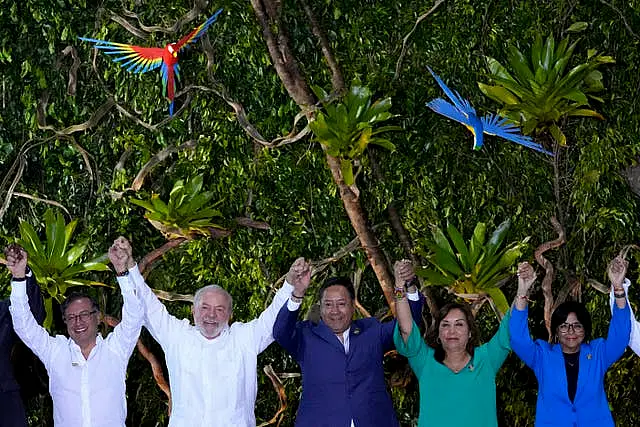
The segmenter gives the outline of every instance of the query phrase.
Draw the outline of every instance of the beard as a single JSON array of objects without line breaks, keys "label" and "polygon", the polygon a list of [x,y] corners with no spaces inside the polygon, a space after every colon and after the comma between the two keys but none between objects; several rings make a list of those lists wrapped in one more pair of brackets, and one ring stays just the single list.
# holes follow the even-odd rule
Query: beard
[{"label": "beard", "polygon": [[196,328],[205,338],[210,339],[216,338],[224,330],[228,323],[217,322],[209,323],[199,322],[196,326]]}]

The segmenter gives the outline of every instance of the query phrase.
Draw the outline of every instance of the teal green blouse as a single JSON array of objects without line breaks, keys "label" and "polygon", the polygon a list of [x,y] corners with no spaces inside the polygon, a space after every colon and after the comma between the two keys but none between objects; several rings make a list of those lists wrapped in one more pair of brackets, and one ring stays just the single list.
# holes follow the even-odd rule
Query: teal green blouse
[{"label": "teal green blouse", "polygon": [[398,352],[407,357],[419,383],[420,399],[420,408],[418,427],[497,427],[495,377],[510,351],[508,322],[508,315],[503,318],[498,331],[489,342],[476,348],[472,359],[459,373],[455,373],[434,358],[434,349],[425,344],[418,328],[414,323],[412,331],[406,344],[402,338],[397,325],[394,332],[394,341]]}]

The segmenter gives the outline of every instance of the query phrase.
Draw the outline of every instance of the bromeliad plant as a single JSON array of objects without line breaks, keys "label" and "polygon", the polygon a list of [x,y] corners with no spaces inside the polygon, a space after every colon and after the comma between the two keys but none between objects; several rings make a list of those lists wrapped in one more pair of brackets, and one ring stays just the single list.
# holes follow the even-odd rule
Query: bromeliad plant
[{"label": "bromeliad plant", "polygon": [[395,117],[388,111],[391,107],[391,98],[386,98],[372,103],[372,93],[367,87],[361,86],[359,82],[354,82],[348,93],[337,103],[327,102],[329,95],[321,88],[314,85],[313,89],[317,97],[322,100],[324,108],[309,125],[314,134],[317,141],[321,143],[329,155],[340,159],[342,176],[346,185],[353,185],[357,176],[353,171],[354,162],[359,160],[369,144],[377,145],[392,151],[396,148],[389,140],[376,136],[384,132],[402,130],[397,126],[389,126],[375,127],[380,123]]},{"label": "bromeliad plant", "polygon": [[492,234],[488,242],[486,242],[486,224],[478,223],[468,244],[466,244],[461,234],[455,226],[449,224],[445,234],[439,227],[432,227],[432,239],[420,239],[421,255],[432,265],[417,269],[416,274],[423,277],[425,286],[444,286],[451,292],[475,305],[477,310],[490,297],[494,309],[502,315],[508,310],[509,304],[500,287],[505,279],[513,274],[512,269],[530,238],[517,242],[512,242],[503,247],[503,243],[510,226],[510,220],[501,223]]},{"label": "bromeliad plant", "polygon": [[202,191],[203,181],[202,175],[198,175],[185,181],[181,180],[176,181],[170,193],[168,203],[161,200],[157,194],[153,194],[150,200],[144,200],[132,199],[131,202],[146,209],[145,218],[169,240],[180,238],[192,239],[199,235],[210,237],[224,228],[213,222],[213,218],[222,216],[219,210],[215,209],[215,204],[210,203],[215,193],[208,191]]},{"label": "bromeliad plant", "polygon": [[604,102],[596,93],[603,91],[602,73],[596,69],[604,64],[616,63],[612,57],[599,54],[593,49],[588,50],[587,61],[568,69],[572,60],[577,41],[569,45],[569,38],[564,39],[556,45],[554,38],[551,34],[543,44],[542,36],[538,35],[527,56],[514,46],[510,45],[507,60],[509,69],[495,59],[487,56],[490,84],[477,83],[485,95],[503,105],[499,113],[521,127],[524,134],[549,132],[554,140],[562,146],[566,145],[566,137],[560,128],[559,122],[569,117],[589,117],[603,119],[602,115],[589,107],[589,99]]},{"label": "bromeliad plant", "polygon": [[64,300],[64,295],[69,287],[78,286],[109,286],[101,282],[80,278],[81,275],[90,271],[109,271],[106,255],[99,256],[89,261],[79,262],[87,249],[88,239],[82,239],[69,248],[77,223],[77,219],[66,224],[61,213],[54,214],[50,209],[44,214],[46,241],[41,241],[32,225],[24,221],[19,224],[20,238],[18,242],[28,254],[28,264],[45,294],[44,298],[46,313],[44,326],[49,329],[52,324],[52,303],[53,299],[60,303]]}]

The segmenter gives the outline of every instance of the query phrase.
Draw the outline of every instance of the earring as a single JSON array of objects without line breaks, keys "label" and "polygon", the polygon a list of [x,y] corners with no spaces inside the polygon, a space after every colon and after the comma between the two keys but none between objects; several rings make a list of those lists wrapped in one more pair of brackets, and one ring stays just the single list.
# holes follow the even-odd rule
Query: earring
[{"label": "earring", "polygon": [[436,343],[440,345],[442,344],[441,341],[441,340],[438,336],[436,339]]}]

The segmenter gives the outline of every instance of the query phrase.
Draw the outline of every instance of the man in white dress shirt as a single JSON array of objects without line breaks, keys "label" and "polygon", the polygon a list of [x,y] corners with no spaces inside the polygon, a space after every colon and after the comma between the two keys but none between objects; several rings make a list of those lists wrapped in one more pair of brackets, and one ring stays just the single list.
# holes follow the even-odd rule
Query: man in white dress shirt
[{"label": "man in white dress shirt", "polygon": [[[124,427],[126,418],[125,380],[127,363],[140,333],[142,321],[142,307],[135,293],[135,287],[126,275],[126,259],[115,245],[109,249],[109,256],[116,270],[123,298],[122,320],[104,340],[98,333],[100,314],[98,306],[90,296],[76,293],[69,296],[62,305],[62,311],[69,338],[59,335],[53,337],[36,322],[29,308],[24,280],[13,280],[11,284],[10,309],[15,332],[43,363],[49,375],[49,387],[53,402],[54,426],[59,427]],[[27,254],[21,247],[15,247],[12,252],[7,254],[7,266],[13,277],[24,278],[27,264]]]},{"label": "man in white dress shirt", "polygon": [[172,411],[168,427],[256,427],[254,410],[257,391],[257,356],[273,342],[272,330],[278,312],[301,282],[297,276],[288,275],[293,284],[286,282],[277,292],[268,308],[256,319],[245,323],[239,322],[229,323],[232,313],[232,299],[228,292],[218,286],[207,286],[197,291],[194,297],[193,312],[195,327],[186,319],[178,319],[170,314],[144,281],[131,255],[131,246],[125,238],[118,238],[117,245],[129,254],[129,275],[136,284],[136,288],[145,308],[145,325],[164,350],[170,379],[172,398]]}]

